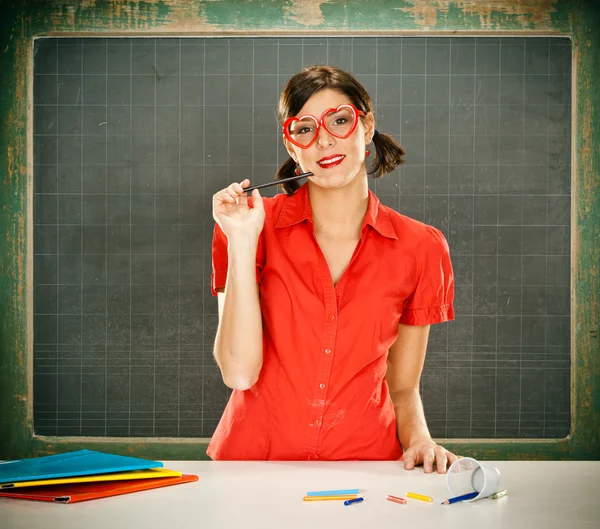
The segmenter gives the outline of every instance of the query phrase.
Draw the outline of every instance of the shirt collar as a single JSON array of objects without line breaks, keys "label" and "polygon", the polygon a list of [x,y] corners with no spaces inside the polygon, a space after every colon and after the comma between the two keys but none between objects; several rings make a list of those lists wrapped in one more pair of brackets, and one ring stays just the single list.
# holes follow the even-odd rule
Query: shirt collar
[{"label": "shirt collar", "polygon": [[[312,222],[312,212],[308,192],[308,184],[305,183],[291,196],[286,197],[278,217],[275,223],[275,228],[285,228],[307,220]],[[398,239],[389,212],[382,205],[376,195],[369,190],[369,205],[362,226],[369,225],[382,235],[392,239]]]}]

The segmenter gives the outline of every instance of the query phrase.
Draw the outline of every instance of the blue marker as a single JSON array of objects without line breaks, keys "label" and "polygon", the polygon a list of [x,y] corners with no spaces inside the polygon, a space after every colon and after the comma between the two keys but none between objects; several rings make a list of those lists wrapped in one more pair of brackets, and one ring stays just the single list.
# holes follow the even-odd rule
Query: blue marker
[{"label": "blue marker", "polygon": [[354,499],[344,501],[344,505],[347,506],[364,501],[364,499],[363,497],[359,497]]},{"label": "blue marker", "polygon": [[362,494],[366,492],[366,490],[356,489],[343,489],[341,490],[317,491],[307,492],[306,496],[328,496],[339,495],[358,494]]}]

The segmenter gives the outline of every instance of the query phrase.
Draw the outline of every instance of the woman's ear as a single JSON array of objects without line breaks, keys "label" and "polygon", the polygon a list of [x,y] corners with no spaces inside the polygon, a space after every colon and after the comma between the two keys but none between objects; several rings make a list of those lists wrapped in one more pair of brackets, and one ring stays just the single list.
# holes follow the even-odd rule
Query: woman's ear
[{"label": "woman's ear", "polygon": [[365,138],[365,144],[367,145],[371,143],[374,134],[375,128],[375,121],[373,113],[369,112],[364,116],[363,121],[364,130]]},{"label": "woman's ear", "polygon": [[296,155],[295,151],[291,143],[283,134],[282,138],[283,138],[284,145],[288,153],[293,160],[297,163],[298,163],[298,159]]}]

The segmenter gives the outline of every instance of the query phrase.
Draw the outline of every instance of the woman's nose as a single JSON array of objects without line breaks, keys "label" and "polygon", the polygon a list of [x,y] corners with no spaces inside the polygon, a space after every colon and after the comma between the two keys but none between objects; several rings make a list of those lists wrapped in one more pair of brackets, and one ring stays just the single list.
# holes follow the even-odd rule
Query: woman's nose
[{"label": "woman's nose", "polygon": [[317,143],[320,145],[325,147],[330,145],[333,144],[334,139],[332,135],[326,130],[324,126],[321,126],[318,131]]}]

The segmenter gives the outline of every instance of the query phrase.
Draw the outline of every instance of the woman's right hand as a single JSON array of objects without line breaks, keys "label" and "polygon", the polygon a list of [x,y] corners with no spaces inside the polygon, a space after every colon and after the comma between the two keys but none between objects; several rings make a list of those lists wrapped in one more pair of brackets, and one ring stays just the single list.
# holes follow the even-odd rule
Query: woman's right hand
[{"label": "woman's right hand", "polygon": [[233,183],[226,188],[213,195],[213,217],[228,238],[239,236],[245,237],[252,236],[258,238],[263,228],[265,215],[262,197],[256,188],[252,193],[252,208],[248,203],[249,197],[245,196],[244,188],[249,186],[250,180],[246,179],[240,183]]}]

